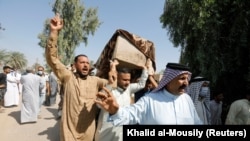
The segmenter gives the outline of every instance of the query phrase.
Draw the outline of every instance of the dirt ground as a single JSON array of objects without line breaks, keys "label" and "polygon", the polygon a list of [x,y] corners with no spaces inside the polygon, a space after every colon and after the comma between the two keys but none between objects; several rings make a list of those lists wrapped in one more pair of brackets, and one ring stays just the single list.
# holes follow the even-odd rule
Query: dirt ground
[{"label": "dirt ground", "polygon": [[[55,141],[59,141],[59,125],[60,119],[57,119],[57,111],[58,105],[56,104],[52,106],[42,106],[41,113],[41,119],[38,119],[36,123],[32,123],[20,124],[20,112],[21,98],[19,106],[15,107],[5,107],[5,111],[4,113],[0,113],[0,128],[1,126],[0,135],[0,140],[3,141]],[[59,101],[59,97],[57,97],[57,101]]]}]

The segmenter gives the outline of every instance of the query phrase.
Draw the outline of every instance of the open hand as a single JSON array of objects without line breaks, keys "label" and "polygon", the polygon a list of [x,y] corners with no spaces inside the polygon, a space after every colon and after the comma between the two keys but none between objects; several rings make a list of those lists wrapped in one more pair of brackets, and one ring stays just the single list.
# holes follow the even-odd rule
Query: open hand
[{"label": "open hand", "polygon": [[94,101],[105,110],[109,112],[111,115],[116,113],[118,111],[119,107],[119,106],[115,98],[112,94],[107,88],[103,87],[103,91],[98,92],[97,95],[97,99]]}]

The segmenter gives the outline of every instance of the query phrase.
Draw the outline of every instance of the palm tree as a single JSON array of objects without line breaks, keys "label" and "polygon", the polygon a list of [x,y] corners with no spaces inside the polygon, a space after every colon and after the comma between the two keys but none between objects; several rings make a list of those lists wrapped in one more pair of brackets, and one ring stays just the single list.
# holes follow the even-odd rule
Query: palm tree
[{"label": "palm tree", "polygon": [[7,64],[13,67],[14,68],[19,69],[23,69],[26,65],[27,67],[27,62],[28,62],[24,55],[25,54],[19,53],[21,52],[17,52],[13,51],[15,52],[8,52],[6,56],[6,60],[5,64]]},{"label": "palm tree", "polygon": [[5,61],[6,63],[7,58],[6,60],[7,54],[6,50],[0,50],[0,59],[1,57],[0,64],[4,63],[2,64],[4,64]]}]

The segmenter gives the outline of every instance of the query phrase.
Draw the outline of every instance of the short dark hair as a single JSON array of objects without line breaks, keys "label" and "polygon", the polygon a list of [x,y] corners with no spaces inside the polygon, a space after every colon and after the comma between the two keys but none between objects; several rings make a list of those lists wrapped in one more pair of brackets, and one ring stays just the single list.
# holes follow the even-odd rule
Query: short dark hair
[{"label": "short dark hair", "polygon": [[119,73],[130,73],[131,75],[131,70],[128,68],[118,68],[117,71]]},{"label": "short dark hair", "polygon": [[76,56],[75,55],[74,62],[77,62],[79,57],[84,57],[88,58],[88,56],[84,54],[80,54]]},{"label": "short dark hair", "polygon": [[44,71],[44,67],[42,66],[38,66],[37,69],[42,68]]},{"label": "short dark hair", "polygon": [[6,65],[7,66],[3,66],[3,70],[10,69],[11,69],[11,67]]}]

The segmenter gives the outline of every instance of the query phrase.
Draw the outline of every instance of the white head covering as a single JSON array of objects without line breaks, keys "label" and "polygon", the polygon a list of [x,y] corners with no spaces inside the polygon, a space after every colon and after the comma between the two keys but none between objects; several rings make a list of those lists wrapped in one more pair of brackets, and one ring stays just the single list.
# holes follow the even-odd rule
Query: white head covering
[{"label": "white head covering", "polygon": [[191,73],[190,70],[187,66],[175,63],[168,63],[165,70],[162,78],[160,82],[159,83],[158,87],[153,90],[152,92],[155,92],[160,90],[164,87],[172,80],[176,77],[182,74],[187,73],[188,73],[189,77],[188,78],[189,81],[191,77]]}]

